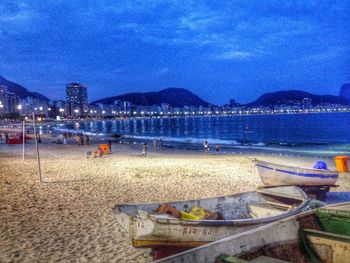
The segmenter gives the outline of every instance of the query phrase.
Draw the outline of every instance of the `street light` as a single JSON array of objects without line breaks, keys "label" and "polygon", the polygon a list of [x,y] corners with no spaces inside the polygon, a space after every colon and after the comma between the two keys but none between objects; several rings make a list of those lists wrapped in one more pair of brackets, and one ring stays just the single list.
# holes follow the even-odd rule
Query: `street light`
[{"label": "street light", "polygon": [[22,105],[18,105],[17,108],[19,110],[23,109],[22,108]]}]

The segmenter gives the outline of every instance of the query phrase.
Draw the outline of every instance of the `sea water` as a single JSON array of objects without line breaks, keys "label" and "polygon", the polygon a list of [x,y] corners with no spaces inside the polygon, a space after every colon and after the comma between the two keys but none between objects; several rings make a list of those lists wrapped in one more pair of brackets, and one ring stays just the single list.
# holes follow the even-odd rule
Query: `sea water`
[{"label": "sea water", "polygon": [[210,147],[217,143],[220,144],[223,152],[252,151],[259,151],[287,154],[303,154],[325,156],[331,156],[343,154],[350,154],[350,113],[321,113],[317,114],[294,114],[260,115],[220,116],[161,118],[146,118],[118,120],[84,121],[80,122],[74,121],[66,123],[62,126],[54,128],[63,131],[80,131],[93,134],[99,134],[107,137],[112,134],[123,135],[124,139],[142,141],[162,140],[165,146],[201,150],[204,141],[208,140]]}]

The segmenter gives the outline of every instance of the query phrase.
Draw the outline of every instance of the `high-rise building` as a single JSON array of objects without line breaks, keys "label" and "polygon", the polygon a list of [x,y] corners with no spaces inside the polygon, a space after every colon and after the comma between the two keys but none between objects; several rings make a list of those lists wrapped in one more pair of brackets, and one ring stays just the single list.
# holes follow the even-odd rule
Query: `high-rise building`
[{"label": "high-rise building", "polygon": [[304,98],[303,101],[303,109],[305,110],[309,110],[311,108],[312,100],[311,98]]},{"label": "high-rise building", "polygon": [[0,86],[0,114],[6,113],[7,111],[7,86],[1,85]]},{"label": "high-rise building", "polygon": [[87,92],[87,88],[78,83],[70,83],[66,85],[67,110],[67,114],[70,116],[83,116],[88,114],[88,107]]},{"label": "high-rise building", "polygon": [[1,114],[6,113],[17,112],[17,106],[18,98],[15,93],[9,92],[7,86],[3,85],[0,85],[0,112]]}]

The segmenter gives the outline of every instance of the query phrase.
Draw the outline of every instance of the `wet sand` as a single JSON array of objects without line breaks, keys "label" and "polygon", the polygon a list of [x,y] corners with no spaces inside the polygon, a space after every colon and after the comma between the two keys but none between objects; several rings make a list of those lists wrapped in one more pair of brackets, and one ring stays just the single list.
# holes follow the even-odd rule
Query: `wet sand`
[{"label": "wet sand", "polygon": [[[32,143],[26,145],[26,153],[24,162],[21,155],[22,145],[10,146],[0,143],[0,262],[55,262],[151,262],[150,249],[134,249],[129,238],[117,224],[111,210],[117,203],[162,202],[186,199],[202,198],[255,190],[261,182],[249,158],[242,155],[219,155],[169,149],[154,151],[150,145],[147,157],[141,156],[141,145],[113,144],[113,152],[102,159],[94,158],[86,159],[86,152],[97,147],[92,145],[87,146],[46,144],[40,145],[43,184],[39,183],[34,145]],[[317,159],[277,156],[258,156],[263,159],[310,167]],[[350,191],[350,184],[346,176],[342,175],[338,183],[342,185],[336,191]]]}]

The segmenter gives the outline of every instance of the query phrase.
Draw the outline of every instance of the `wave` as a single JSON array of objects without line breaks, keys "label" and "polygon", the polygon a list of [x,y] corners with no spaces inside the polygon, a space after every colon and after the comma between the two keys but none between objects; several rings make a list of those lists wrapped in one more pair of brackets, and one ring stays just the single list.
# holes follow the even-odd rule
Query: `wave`
[{"label": "wave", "polygon": [[105,134],[101,133],[85,132],[87,131],[72,129],[56,127],[52,127],[53,130],[61,132],[65,132],[75,134],[80,134],[94,136],[106,136]]},{"label": "wave", "polygon": [[[192,145],[196,148],[201,148],[204,141],[207,140],[210,145],[219,144],[228,149],[255,150],[263,151],[268,152],[273,152],[289,154],[301,154],[324,155],[336,155],[343,154],[350,151],[346,149],[339,147],[345,145],[327,145],[316,143],[300,143],[296,144],[286,143],[275,143],[253,142],[245,141],[229,140],[209,138],[178,137],[150,136],[140,136],[124,135],[123,138],[139,140],[145,140],[150,141],[155,140],[161,140],[166,143],[173,143],[178,144],[181,148],[180,144]],[[176,147],[176,145],[172,145],[171,147]]]},{"label": "wave", "polygon": [[229,140],[210,138],[204,138],[184,137],[177,137],[157,136],[145,136],[123,135],[123,138],[133,139],[144,140],[161,140],[165,142],[187,143],[196,144],[203,144],[205,140],[206,142],[207,140],[209,144],[232,145],[240,145],[239,141],[233,140]]}]

